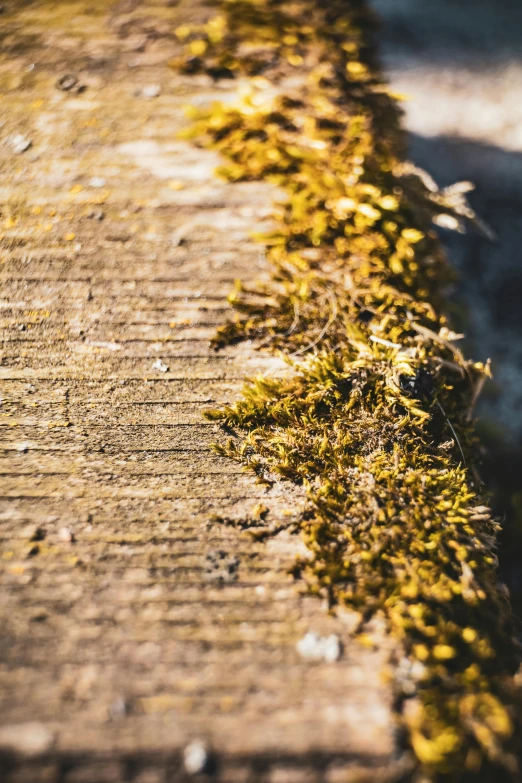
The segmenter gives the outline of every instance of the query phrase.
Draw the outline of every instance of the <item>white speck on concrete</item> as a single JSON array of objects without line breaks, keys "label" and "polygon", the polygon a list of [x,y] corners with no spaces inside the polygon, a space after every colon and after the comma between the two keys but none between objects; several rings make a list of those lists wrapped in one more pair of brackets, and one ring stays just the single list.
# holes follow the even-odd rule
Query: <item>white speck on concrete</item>
[{"label": "white speck on concrete", "polygon": [[28,138],[20,134],[15,134],[9,138],[8,142],[11,148],[15,154],[20,154],[28,150],[32,145],[32,141]]},{"label": "white speck on concrete", "polygon": [[158,97],[161,93],[161,89],[160,85],[156,84],[152,84],[144,87],[141,91],[141,95],[146,98],[150,99]]},{"label": "white speck on concrete", "polygon": [[70,528],[66,527],[62,527],[59,531],[58,536],[61,541],[69,543],[74,543],[74,535]]},{"label": "white speck on concrete", "polygon": [[118,351],[122,348],[121,344],[113,342],[99,341],[88,341],[87,344],[98,348],[102,348],[113,351]]},{"label": "white speck on concrete", "polygon": [[195,775],[203,772],[207,766],[208,760],[208,751],[204,742],[200,740],[193,740],[184,750],[184,764],[186,771],[190,774]]},{"label": "white speck on concrete", "polygon": [[328,663],[332,663],[338,660],[341,655],[341,643],[339,637],[334,634],[324,637],[320,636],[314,632],[308,632],[304,637],[297,642],[296,648],[301,657],[307,660],[314,661],[323,661]]},{"label": "white speck on concrete", "polygon": [[161,372],[167,372],[169,369],[168,365],[165,364],[161,359],[157,359],[152,365],[152,369],[157,370]]}]

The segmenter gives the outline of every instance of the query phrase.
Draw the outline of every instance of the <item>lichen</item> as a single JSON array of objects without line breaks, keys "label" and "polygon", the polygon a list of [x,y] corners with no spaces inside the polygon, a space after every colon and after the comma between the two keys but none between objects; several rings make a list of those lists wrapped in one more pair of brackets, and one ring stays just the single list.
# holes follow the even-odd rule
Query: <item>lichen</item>
[{"label": "lichen", "polygon": [[399,111],[380,74],[370,42],[374,23],[363,2],[343,0],[296,2],[281,0],[222,0],[218,14],[201,28],[178,27],[183,52],[173,65],[186,73],[207,73],[213,78],[237,78],[240,85],[238,103],[193,110],[190,135],[223,154],[225,161],[217,173],[231,181],[249,180],[275,183],[288,194],[275,208],[275,230],[261,238],[273,273],[269,282],[247,289],[238,284],[230,298],[238,316],[219,331],[216,346],[247,338],[287,359],[289,370],[283,377],[260,377],[248,382],[238,403],[207,415],[244,434],[218,451],[253,469],[263,480],[282,479],[303,484],[309,502],[300,524],[311,555],[294,568],[314,592],[359,611],[367,619],[379,612],[395,640],[397,711],[420,774],[426,780],[517,779],[520,694],[516,679],[519,657],[508,601],[496,578],[495,538],[499,525],[491,518],[474,464],[477,447],[471,412],[489,367],[464,359],[444,313],[444,291],[452,276],[432,223],[460,228],[475,217],[464,199],[465,184],[439,192],[429,177],[406,161]]}]

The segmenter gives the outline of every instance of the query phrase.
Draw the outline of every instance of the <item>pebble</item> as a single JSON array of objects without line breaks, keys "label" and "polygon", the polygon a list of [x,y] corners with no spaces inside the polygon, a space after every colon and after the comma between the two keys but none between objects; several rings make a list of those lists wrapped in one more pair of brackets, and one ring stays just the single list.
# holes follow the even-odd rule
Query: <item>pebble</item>
[{"label": "pebble", "polygon": [[204,742],[200,740],[194,740],[184,748],[184,765],[187,772],[193,775],[199,774],[205,771],[209,760],[209,755],[208,750]]},{"label": "pebble", "polygon": [[161,89],[160,85],[156,84],[152,84],[146,86],[142,88],[141,93],[142,97],[150,99],[158,97],[161,93]]},{"label": "pebble", "polygon": [[59,539],[64,542],[73,543],[75,539],[74,534],[68,527],[61,527],[58,533]]},{"label": "pebble", "polygon": [[32,141],[28,138],[20,134],[16,134],[11,136],[9,140],[9,144],[11,148],[15,154],[21,154],[29,149],[32,145]]},{"label": "pebble", "polygon": [[314,632],[309,632],[297,642],[296,648],[301,657],[307,660],[314,661],[323,661],[331,664],[340,658],[342,649],[340,640],[338,636],[334,634],[324,637],[320,636]]},{"label": "pebble", "polygon": [[152,365],[152,369],[157,370],[161,372],[168,372],[169,368],[161,359],[157,359]]},{"label": "pebble", "polygon": [[78,81],[77,77],[71,74],[65,74],[58,79],[55,85],[58,89],[66,92],[70,90],[77,85]]},{"label": "pebble", "polygon": [[55,87],[60,90],[66,92],[70,92],[75,95],[79,95],[87,90],[87,85],[79,82],[77,77],[71,74],[65,74],[56,81]]},{"label": "pebble", "polygon": [[105,179],[101,177],[92,177],[89,182],[89,185],[94,188],[100,188],[105,186],[106,184],[106,179]]}]

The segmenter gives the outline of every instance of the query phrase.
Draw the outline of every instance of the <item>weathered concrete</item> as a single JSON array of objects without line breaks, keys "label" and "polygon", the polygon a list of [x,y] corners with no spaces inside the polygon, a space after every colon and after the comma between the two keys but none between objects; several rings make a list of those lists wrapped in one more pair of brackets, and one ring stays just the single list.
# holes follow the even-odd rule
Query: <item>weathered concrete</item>
[{"label": "weathered concrete", "polygon": [[[215,157],[176,139],[187,101],[207,102],[231,91],[201,78],[180,78],[166,66],[175,51],[174,26],[207,12],[190,2],[127,0],[120,2],[12,2],[2,3],[0,76],[1,160],[2,398],[1,452],[0,765],[3,782],[156,783],[186,778],[182,754],[188,743],[201,739],[212,751],[221,781],[391,781],[401,768],[396,764],[390,698],[384,677],[388,654],[377,629],[378,648],[364,647],[350,637],[350,619],[328,617],[318,599],[304,596],[288,575],[300,538],[284,533],[266,544],[210,520],[213,512],[239,517],[261,501],[271,508],[269,519],[292,519],[301,497],[283,485],[267,490],[210,451],[211,443],[224,437],[217,426],[204,422],[202,410],[232,399],[245,374],[279,367],[277,360],[255,353],[250,346],[214,353],[207,340],[227,315],[225,296],[237,276],[247,279],[264,273],[263,257],[248,235],[266,224],[272,193],[256,184],[227,185],[212,177]],[[295,644],[308,631],[339,636],[345,648],[340,661],[313,662],[301,659]],[[85,91],[57,89],[58,78],[72,73]],[[198,745],[186,757],[187,769],[198,769]]]}]

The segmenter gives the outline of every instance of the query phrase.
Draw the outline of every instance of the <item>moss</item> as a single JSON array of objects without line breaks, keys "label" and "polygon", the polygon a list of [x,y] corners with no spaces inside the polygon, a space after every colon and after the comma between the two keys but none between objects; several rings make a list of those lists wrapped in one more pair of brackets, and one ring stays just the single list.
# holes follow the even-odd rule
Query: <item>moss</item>
[{"label": "moss", "polygon": [[428,176],[405,161],[399,112],[381,77],[369,44],[374,23],[363,2],[341,0],[298,2],[227,0],[205,27],[177,29],[185,51],[174,64],[186,73],[204,72],[215,78],[240,78],[241,98],[236,106],[215,104],[207,110],[193,110],[190,134],[223,154],[225,161],[218,173],[229,180],[268,181],[284,188],[288,199],[275,207],[276,229],[262,238],[272,270],[271,282],[248,290],[239,285],[230,297],[238,316],[219,331],[216,345],[249,338],[286,358],[289,368],[283,378],[259,377],[248,383],[238,403],[208,415],[244,433],[243,438],[218,449],[270,481],[276,477],[305,485],[309,506],[299,522],[312,556],[295,567],[314,592],[360,611],[366,619],[380,612],[396,642],[396,686],[399,717],[424,779],[517,779],[518,690],[515,679],[519,660],[508,603],[495,575],[495,538],[499,525],[490,517],[473,464],[477,446],[470,417],[488,367],[464,359],[444,315],[444,288],[453,277],[433,228],[433,222],[460,228],[473,215],[458,186],[440,193]]}]

